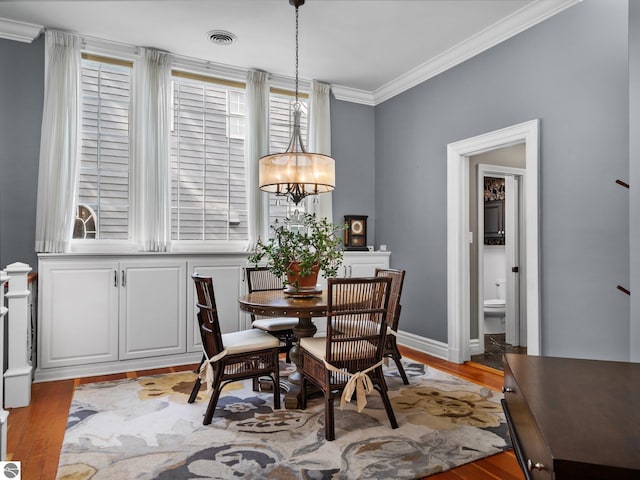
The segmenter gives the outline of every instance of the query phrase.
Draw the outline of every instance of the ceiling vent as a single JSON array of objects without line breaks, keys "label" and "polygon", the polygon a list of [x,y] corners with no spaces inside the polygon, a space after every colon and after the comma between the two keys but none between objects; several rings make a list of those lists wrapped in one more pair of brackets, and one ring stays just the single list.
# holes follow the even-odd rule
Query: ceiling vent
[{"label": "ceiling vent", "polygon": [[232,33],[227,31],[221,30],[212,30],[207,33],[209,40],[215,44],[220,45],[230,45],[238,38]]}]

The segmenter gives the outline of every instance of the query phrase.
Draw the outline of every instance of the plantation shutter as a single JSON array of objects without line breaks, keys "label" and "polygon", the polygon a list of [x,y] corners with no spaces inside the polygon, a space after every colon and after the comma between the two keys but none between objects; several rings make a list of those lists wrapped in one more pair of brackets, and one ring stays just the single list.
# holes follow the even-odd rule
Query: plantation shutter
[{"label": "plantation shutter", "polygon": [[121,62],[111,63],[106,60],[94,60],[90,57],[82,59],[82,127],[80,171],[76,202],[77,206],[86,206],[95,213],[97,232],[95,239],[127,240],[129,236],[128,224],[129,214],[129,111],[131,66]]},{"label": "plantation shutter", "polygon": [[244,89],[242,85],[231,85],[176,75],[174,71],[173,89],[174,115],[172,127],[171,156],[171,168],[172,240],[246,240],[248,236],[248,223],[246,192],[246,172],[244,154]]}]

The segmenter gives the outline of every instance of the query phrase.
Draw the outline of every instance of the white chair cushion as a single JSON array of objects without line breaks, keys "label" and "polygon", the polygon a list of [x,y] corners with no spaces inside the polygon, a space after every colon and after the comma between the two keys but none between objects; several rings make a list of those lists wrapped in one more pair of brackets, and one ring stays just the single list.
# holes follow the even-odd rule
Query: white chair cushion
[{"label": "white chair cushion", "polygon": [[298,323],[298,319],[296,318],[276,317],[278,318],[270,318],[258,319],[253,322],[252,325],[255,328],[266,331],[277,331],[293,329]]},{"label": "white chair cushion", "polygon": [[319,359],[324,359],[326,351],[326,337],[308,337],[300,339],[300,347],[302,348],[312,355]]},{"label": "white chair cushion", "polygon": [[251,329],[237,332],[222,334],[222,342],[228,354],[234,354],[247,352],[251,351],[277,347],[279,346],[279,340],[275,337],[259,329]]}]

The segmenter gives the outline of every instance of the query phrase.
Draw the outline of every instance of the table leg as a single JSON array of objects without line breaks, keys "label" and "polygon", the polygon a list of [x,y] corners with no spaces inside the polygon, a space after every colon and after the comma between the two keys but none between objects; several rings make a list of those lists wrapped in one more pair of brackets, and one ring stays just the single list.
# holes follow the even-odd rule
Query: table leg
[{"label": "table leg", "polygon": [[302,359],[299,344],[301,338],[312,337],[316,333],[317,329],[312,321],[311,317],[300,317],[298,324],[293,330],[296,335],[297,339],[290,351],[290,357],[292,361],[296,366],[296,370],[291,373],[288,378],[291,387],[285,395],[284,401],[286,409],[294,409],[299,408],[298,400],[298,396],[301,380],[301,363]]}]

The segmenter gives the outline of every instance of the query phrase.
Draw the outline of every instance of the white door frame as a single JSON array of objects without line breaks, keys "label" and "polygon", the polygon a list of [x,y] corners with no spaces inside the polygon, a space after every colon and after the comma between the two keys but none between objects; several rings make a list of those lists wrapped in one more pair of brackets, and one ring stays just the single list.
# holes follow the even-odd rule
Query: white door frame
[{"label": "white door frame", "polygon": [[[516,289],[512,271],[512,267],[519,264],[513,260],[519,255],[519,248],[513,248],[518,244],[517,237],[525,230],[520,228],[518,217],[518,205],[521,199],[517,186],[511,185],[517,176],[521,182],[526,180],[526,169],[487,164],[477,164],[477,231],[475,235],[478,244],[477,253],[477,287],[478,337],[478,353],[485,353],[483,312],[484,306],[484,244],[482,236],[484,231],[484,176],[505,178],[505,270],[504,274],[506,299],[505,319],[506,329],[506,342],[515,345],[520,345],[519,321],[513,322],[519,309],[519,300],[515,294]],[[521,272],[526,271],[523,267],[524,263],[521,259],[519,267]],[[517,337],[517,341],[510,341],[510,334]],[[515,330],[510,333],[510,322]],[[470,351],[471,356],[477,352]]]},{"label": "white door frame", "polygon": [[472,240],[469,230],[469,157],[491,150],[525,142],[526,177],[525,182],[525,203],[527,262],[526,282],[527,286],[527,352],[531,355],[540,355],[539,280],[539,268],[538,241],[539,227],[538,210],[539,119],[530,121],[449,144],[447,148],[447,292],[448,318],[448,360],[458,364],[470,359],[470,265],[469,244]]}]

